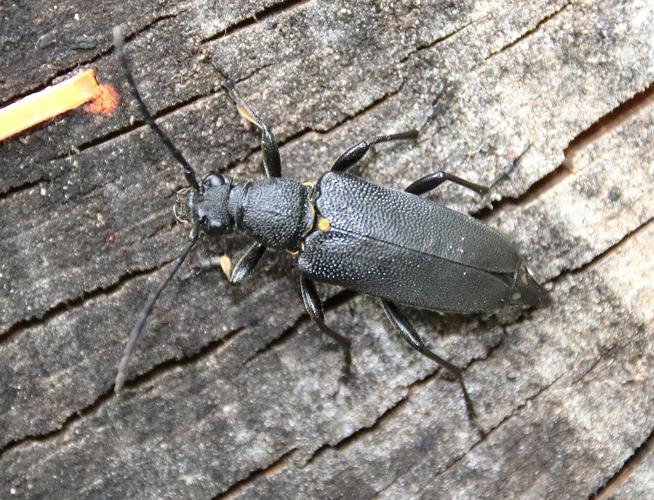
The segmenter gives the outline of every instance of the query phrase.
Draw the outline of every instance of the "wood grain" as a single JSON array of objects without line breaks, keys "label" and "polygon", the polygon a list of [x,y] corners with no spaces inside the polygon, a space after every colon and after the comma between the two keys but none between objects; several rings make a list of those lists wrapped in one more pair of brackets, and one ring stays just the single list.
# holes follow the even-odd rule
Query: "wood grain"
[{"label": "wood grain", "polygon": [[[196,1],[108,3],[104,12],[89,10],[83,1],[58,11],[48,6],[7,10],[8,28],[1,34],[0,101],[7,102],[85,67],[95,67],[101,80],[118,86],[124,102],[111,118],[75,111],[0,146],[0,496],[35,497],[452,498],[523,498],[644,497],[654,491],[649,473],[654,407],[652,394],[654,285],[651,253],[654,235],[654,8],[646,1],[411,2],[229,1]],[[481,438],[468,424],[459,388],[402,343],[372,298],[337,298],[330,304],[326,322],[352,338],[355,379],[348,387],[339,385],[340,356],[304,315],[292,260],[270,253],[253,277],[239,287],[229,287],[219,269],[199,272],[198,263],[224,254],[239,255],[248,243],[242,236],[203,240],[180,279],[162,296],[130,368],[125,392],[115,397],[111,383],[136,312],[184,244],[185,228],[175,224],[170,209],[183,180],[180,169],[142,122],[109,44],[111,25],[126,23],[127,46],[142,93],[160,123],[202,175],[216,169],[240,180],[261,177],[258,137],[245,129],[207,61],[215,60],[235,77],[244,96],[270,122],[281,147],[285,175],[314,180],[348,146],[367,136],[412,128],[435,110],[417,144],[381,145],[360,164],[357,174],[397,188],[440,168],[486,184],[528,143],[532,146],[515,173],[496,193],[493,211],[456,186],[443,187],[432,199],[475,214],[510,236],[554,298],[552,306],[516,317],[468,318],[407,311],[433,348],[462,366],[486,436]]]}]

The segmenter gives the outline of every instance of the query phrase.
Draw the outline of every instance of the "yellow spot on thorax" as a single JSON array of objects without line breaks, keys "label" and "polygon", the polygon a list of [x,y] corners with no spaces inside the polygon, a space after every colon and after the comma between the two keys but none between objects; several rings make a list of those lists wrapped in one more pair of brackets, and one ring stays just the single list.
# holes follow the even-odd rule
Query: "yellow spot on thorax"
[{"label": "yellow spot on thorax", "polygon": [[329,220],[319,215],[317,223],[317,226],[320,231],[326,232],[330,230],[330,224]]}]

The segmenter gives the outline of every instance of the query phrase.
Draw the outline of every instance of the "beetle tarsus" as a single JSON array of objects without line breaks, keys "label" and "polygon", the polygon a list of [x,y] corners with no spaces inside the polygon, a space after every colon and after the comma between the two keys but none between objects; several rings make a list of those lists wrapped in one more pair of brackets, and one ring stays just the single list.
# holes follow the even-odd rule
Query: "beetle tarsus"
[{"label": "beetle tarsus", "polygon": [[445,182],[448,181],[467,188],[475,192],[480,195],[485,196],[491,191],[500,183],[507,179],[517,166],[519,162],[529,149],[529,144],[521,153],[502,169],[501,173],[493,180],[489,186],[486,186],[472,182],[444,171],[438,171],[427,175],[415,181],[404,190],[413,194],[420,195],[435,189]]},{"label": "beetle tarsus", "polygon": [[410,346],[439,365],[449,373],[460,385],[464,399],[468,419],[473,427],[482,435],[485,434],[479,425],[477,415],[465,384],[462,370],[458,367],[442,357],[427,348],[420,336],[410,322],[393,302],[383,299],[381,301],[384,309],[390,321]]},{"label": "beetle tarsus", "polygon": [[234,82],[226,71],[219,66],[215,62],[211,62],[212,66],[221,75],[222,83],[243,119],[255,126],[261,131],[261,143],[263,155],[264,170],[268,177],[281,177],[281,162],[278,147],[272,131],[267,123],[261,119],[248,103],[243,99],[237,90]]},{"label": "beetle tarsus", "polygon": [[492,190],[500,183],[509,178],[531,146],[531,144],[527,144],[525,148],[510,162],[503,167],[502,170],[492,182],[488,188],[488,192]]},{"label": "beetle tarsus", "polygon": [[344,362],[340,379],[341,383],[347,384],[353,377],[351,366],[352,365],[351,348],[351,341],[346,337],[336,332],[325,324],[322,303],[315,287],[314,282],[302,274],[300,280],[300,284],[301,292],[306,311],[311,319],[316,323],[320,330],[331,338],[343,352]]}]

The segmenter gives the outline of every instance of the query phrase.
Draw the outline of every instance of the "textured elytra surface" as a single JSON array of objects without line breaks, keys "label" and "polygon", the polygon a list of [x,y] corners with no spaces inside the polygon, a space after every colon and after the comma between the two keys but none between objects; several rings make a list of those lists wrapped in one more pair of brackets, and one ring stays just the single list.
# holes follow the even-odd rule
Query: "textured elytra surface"
[{"label": "textured elytra surface", "polygon": [[297,261],[300,270],[316,281],[334,284],[403,304],[433,310],[452,312],[492,312],[511,303],[513,280],[522,262],[509,242],[498,233],[466,215],[411,194],[381,187],[350,176],[329,172],[317,182],[316,214],[329,222],[328,231],[317,229],[308,235]]},{"label": "textured elytra surface", "polygon": [[[77,111],[1,145],[0,218],[0,486],[2,496],[212,497],[227,493],[249,497],[442,497],[525,496],[529,497],[648,496],[653,401],[651,396],[652,308],[652,183],[654,175],[653,12],[649,2],[355,2],[202,2],[106,4],[102,13],[77,5],[23,9],[18,5],[3,11],[1,101],[5,103],[75,71],[78,64],[94,66],[101,80],[118,86],[124,102],[110,119]],[[461,365],[487,437],[482,439],[468,426],[458,386],[440,378],[435,367],[400,343],[373,300],[358,298],[338,305],[326,315],[328,323],[352,338],[356,378],[349,387],[339,387],[340,356],[304,317],[293,267],[284,255],[269,255],[253,278],[238,288],[228,287],[219,270],[195,272],[192,265],[225,253],[239,256],[247,244],[246,238],[205,239],[179,281],[165,293],[138,348],[124,396],[113,396],[110,385],[130,326],[148,290],[158,283],[184,242],[184,228],[173,225],[170,208],[183,181],[180,169],[142,123],[109,45],[111,25],[125,23],[137,81],[159,121],[201,173],[223,169],[239,180],[261,176],[257,137],[244,129],[206,59],[213,58],[239,79],[242,93],[270,123],[280,143],[285,175],[315,180],[344,148],[366,136],[406,129],[422,122],[432,102],[437,110],[417,144],[379,145],[357,171],[372,181],[398,188],[441,167],[477,182],[488,182],[528,142],[532,148],[510,181],[500,187],[495,212],[483,211],[484,220],[509,235],[538,277],[551,287],[554,305],[510,322],[409,312],[431,347]],[[459,210],[477,210],[477,198],[451,185],[431,197]]]}]

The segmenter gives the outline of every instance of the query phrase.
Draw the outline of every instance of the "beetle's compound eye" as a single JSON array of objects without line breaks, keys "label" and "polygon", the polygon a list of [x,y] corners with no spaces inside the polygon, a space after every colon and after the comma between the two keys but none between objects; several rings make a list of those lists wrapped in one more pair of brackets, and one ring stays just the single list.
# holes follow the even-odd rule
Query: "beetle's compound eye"
[{"label": "beetle's compound eye", "polygon": [[226,183],[226,179],[224,176],[214,173],[210,173],[203,179],[202,184],[205,188],[213,187],[222,185]]},{"label": "beetle's compound eye", "polygon": [[211,234],[220,234],[224,232],[228,229],[222,222],[215,219],[211,219],[204,217],[201,221],[201,225],[203,226],[205,231]]},{"label": "beetle's compound eye", "polygon": [[211,231],[218,231],[222,230],[223,226],[224,226],[221,221],[213,219],[205,215],[202,215],[199,220],[200,225],[204,226],[205,229]]}]

